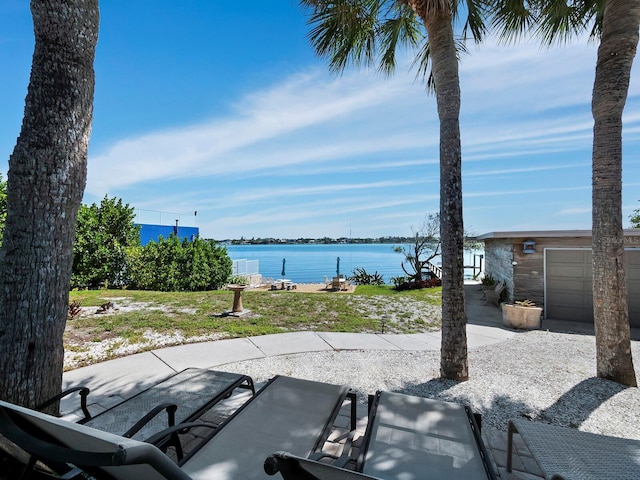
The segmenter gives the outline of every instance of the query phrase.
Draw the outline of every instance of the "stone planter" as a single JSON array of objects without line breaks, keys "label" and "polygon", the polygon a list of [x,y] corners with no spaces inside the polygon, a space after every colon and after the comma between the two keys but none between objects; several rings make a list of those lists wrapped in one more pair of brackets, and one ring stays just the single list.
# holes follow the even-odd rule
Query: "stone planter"
[{"label": "stone planter", "polygon": [[530,307],[512,304],[502,303],[501,305],[503,321],[504,325],[511,328],[522,329],[540,329],[542,309],[541,307]]}]

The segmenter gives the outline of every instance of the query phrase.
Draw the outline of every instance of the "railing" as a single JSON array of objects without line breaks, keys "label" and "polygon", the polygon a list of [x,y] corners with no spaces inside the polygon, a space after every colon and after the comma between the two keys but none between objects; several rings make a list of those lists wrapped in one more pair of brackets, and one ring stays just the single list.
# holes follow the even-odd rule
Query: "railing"
[{"label": "railing", "polygon": [[232,274],[235,276],[240,276],[255,275],[259,273],[259,260],[251,260],[241,259],[239,260],[233,260],[232,265]]},{"label": "railing", "polygon": [[431,272],[432,272],[440,279],[442,279],[442,270],[440,266],[435,265],[430,262],[428,262],[428,266]]}]

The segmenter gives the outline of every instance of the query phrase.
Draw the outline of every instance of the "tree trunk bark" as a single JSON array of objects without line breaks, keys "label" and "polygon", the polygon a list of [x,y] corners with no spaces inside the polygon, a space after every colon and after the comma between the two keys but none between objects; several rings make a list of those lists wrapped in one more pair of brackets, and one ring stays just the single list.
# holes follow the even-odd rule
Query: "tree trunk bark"
[{"label": "tree trunk bark", "polygon": [[626,385],[637,386],[630,346],[630,332],[625,275],[622,221],[622,115],[628,92],[630,73],[638,42],[640,14],[640,0],[609,0],[605,9],[601,42],[599,47],[592,102],[592,112],[594,119],[594,129],[592,175],[593,192],[592,196],[593,250],[593,294],[597,357],[597,375]]},{"label": "tree trunk bark", "polygon": [[34,27],[35,47],[21,133],[9,162],[7,193],[7,218],[0,258],[0,399],[31,407],[60,392],[63,367],[63,336],[68,310],[68,295],[72,264],[72,250],[77,212],[82,198],[86,179],[87,152],[93,111],[94,79],[93,64],[99,24],[98,0],[31,0]]},{"label": "tree trunk bark", "polygon": [[462,198],[461,147],[459,123],[460,101],[460,91],[458,71],[458,62],[453,33],[452,20],[449,10],[434,10],[429,12],[423,19],[428,34],[440,125],[440,230],[442,249],[442,332],[441,355],[441,375],[445,378],[461,381],[468,380],[468,369],[464,280],[464,236]]}]

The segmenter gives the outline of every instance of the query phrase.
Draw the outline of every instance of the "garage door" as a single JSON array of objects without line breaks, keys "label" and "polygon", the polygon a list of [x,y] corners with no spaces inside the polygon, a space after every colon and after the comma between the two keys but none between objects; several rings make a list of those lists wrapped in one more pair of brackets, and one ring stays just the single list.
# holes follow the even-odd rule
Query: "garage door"
[{"label": "garage door", "polygon": [[[591,250],[559,250],[547,249],[545,274],[546,280],[546,317],[551,319],[577,321],[593,323],[593,316]],[[640,250],[626,250],[625,256],[630,322],[631,326],[640,327]]]}]

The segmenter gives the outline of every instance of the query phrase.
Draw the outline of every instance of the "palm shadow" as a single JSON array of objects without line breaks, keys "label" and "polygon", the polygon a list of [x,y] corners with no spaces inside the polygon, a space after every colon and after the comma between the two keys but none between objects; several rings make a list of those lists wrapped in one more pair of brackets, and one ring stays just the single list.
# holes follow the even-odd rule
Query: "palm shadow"
[{"label": "palm shadow", "polygon": [[481,415],[483,425],[495,430],[505,432],[508,427],[508,421],[517,418],[523,418],[573,428],[578,428],[600,407],[607,401],[629,388],[615,382],[593,377],[580,382],[559,397],[553,404],[541,410],[523,401],[504,394],[493,396],[488,402],[461,392],[453,392],[452,389],[461,382],[439,378],[435,378],[423,383],[408,383],[397,389],[397,393],[426,397],[437,400],[461,403],[471,408],[473,412]]},{"label": "palm shadow", "polygon": [[602,405],[616,395],[629,388],[621,384],[611,381],[595,377],[591,377],[580,382],[562,395],[551,405],[539,413],[537,419],[545,422],[567,427],[578,428]]}]

